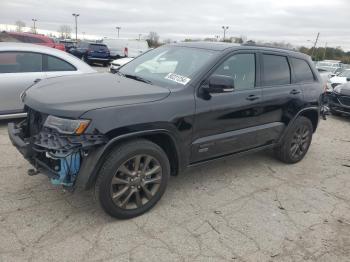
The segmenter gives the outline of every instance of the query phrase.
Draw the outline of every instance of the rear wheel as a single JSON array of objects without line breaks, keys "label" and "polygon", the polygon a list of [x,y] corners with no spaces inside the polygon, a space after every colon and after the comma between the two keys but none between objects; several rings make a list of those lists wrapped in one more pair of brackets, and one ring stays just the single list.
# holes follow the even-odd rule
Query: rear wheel
[{"label": "rear wheel", "polygon": [[158,202],[165,191],[170,173],[170,166],[169,161],[165,153],[158,145],[146,140],[135,140],[117,146],[109,155],[105,161],[99,173],[95,186],[95,194],[102,207],[107,213],[116,218],[125,219],[141,215],[153,207]]},{"label": "rear wheel", "polygon": [[298,162],[303,159],[308,150],[312,140],[313,126],[311,122],[308,118],[304,117],[298,117],[295,121],[283,140],[280,146],[275,149],[275,154],[277,158],[286,163],[294,163]]}]

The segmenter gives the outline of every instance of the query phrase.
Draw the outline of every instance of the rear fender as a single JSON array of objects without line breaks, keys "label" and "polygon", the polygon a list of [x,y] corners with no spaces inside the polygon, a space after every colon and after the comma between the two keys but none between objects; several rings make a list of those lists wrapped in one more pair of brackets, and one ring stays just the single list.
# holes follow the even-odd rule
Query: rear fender
[{"label": "rear fender", "polygon": [[301,116],[305,116],[309,118],[308,113],[311,112],[317,116],[316,120],[310,119],[313,125],[314,129],[314,131],[316,130],[319,120],[320,111],[318,107],[308,107],[299,111],[294,117],[288,124],[283,133],[278,141],[278,144],[280,144],[283,140],[293,125],[296,119]]}]

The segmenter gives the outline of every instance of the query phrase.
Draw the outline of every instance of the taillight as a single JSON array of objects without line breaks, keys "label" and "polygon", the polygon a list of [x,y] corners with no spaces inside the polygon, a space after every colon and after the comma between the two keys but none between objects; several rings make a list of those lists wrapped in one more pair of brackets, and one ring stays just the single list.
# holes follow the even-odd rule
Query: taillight
[{"label": "taillight", "polygon": [[124,49],[124,56],[126,56],[127,58],[128,54],[128,48],[126,46]]}]

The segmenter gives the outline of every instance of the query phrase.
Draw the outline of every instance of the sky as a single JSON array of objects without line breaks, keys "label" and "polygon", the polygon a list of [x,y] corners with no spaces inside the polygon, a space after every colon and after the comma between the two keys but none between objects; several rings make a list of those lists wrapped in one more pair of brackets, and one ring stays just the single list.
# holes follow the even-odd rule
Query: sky
[{"label": "sky", "polygon": [[60,25],[70,25],[74,30],[74,19],[71,13],[79,13],[78,24],[78,32],[103,37],[117,37],[116,26],[121,26],[120,37],[127,38],[138,38],[140,33],[144,38],[151,30],[157,32],[162,39],[182,40],[186,38],[203,38],[223,35],[222,25],[228,26],[227,37],[238,37],[243,35],[249,40],[286,42],[298,46],[303,45],[308,47],[312,46],[318,32],[320,32],[318,46],[341,46],[345,51],[350,51],[350,23],[349,18],[350,0],[260,0],[215,0],[173,0],[107,0],[103,1],[91,0],[0,0],[0,24],[13,24],[18,20],[24,21],[28,27],[32,25],[32,18],[37,19],[37,28],[57,31]]}]

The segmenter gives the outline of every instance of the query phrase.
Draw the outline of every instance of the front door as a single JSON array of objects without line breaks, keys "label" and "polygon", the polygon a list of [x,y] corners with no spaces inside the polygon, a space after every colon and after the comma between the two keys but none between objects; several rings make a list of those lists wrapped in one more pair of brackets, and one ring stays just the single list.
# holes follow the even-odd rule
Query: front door
[{"label": "front door", "polygon": [[208,84],[208,78],[212,75],[225,75],[234,78],[234,91],[229,93],[211,94],[209,98],[205,98],[200,95],[196,95],[196,111],[194,127],[194,134],[191,152],[191,163],[209,159],[259,146],[261,143],[256,135],[256,128],[260,125],[262,112],[260,105],[262,98],[262,92],[261,88],[257,87],[257,71],[259,71],[257,64],[257,55],[253,52],[232,54],[214,68],[200,88]]}]

